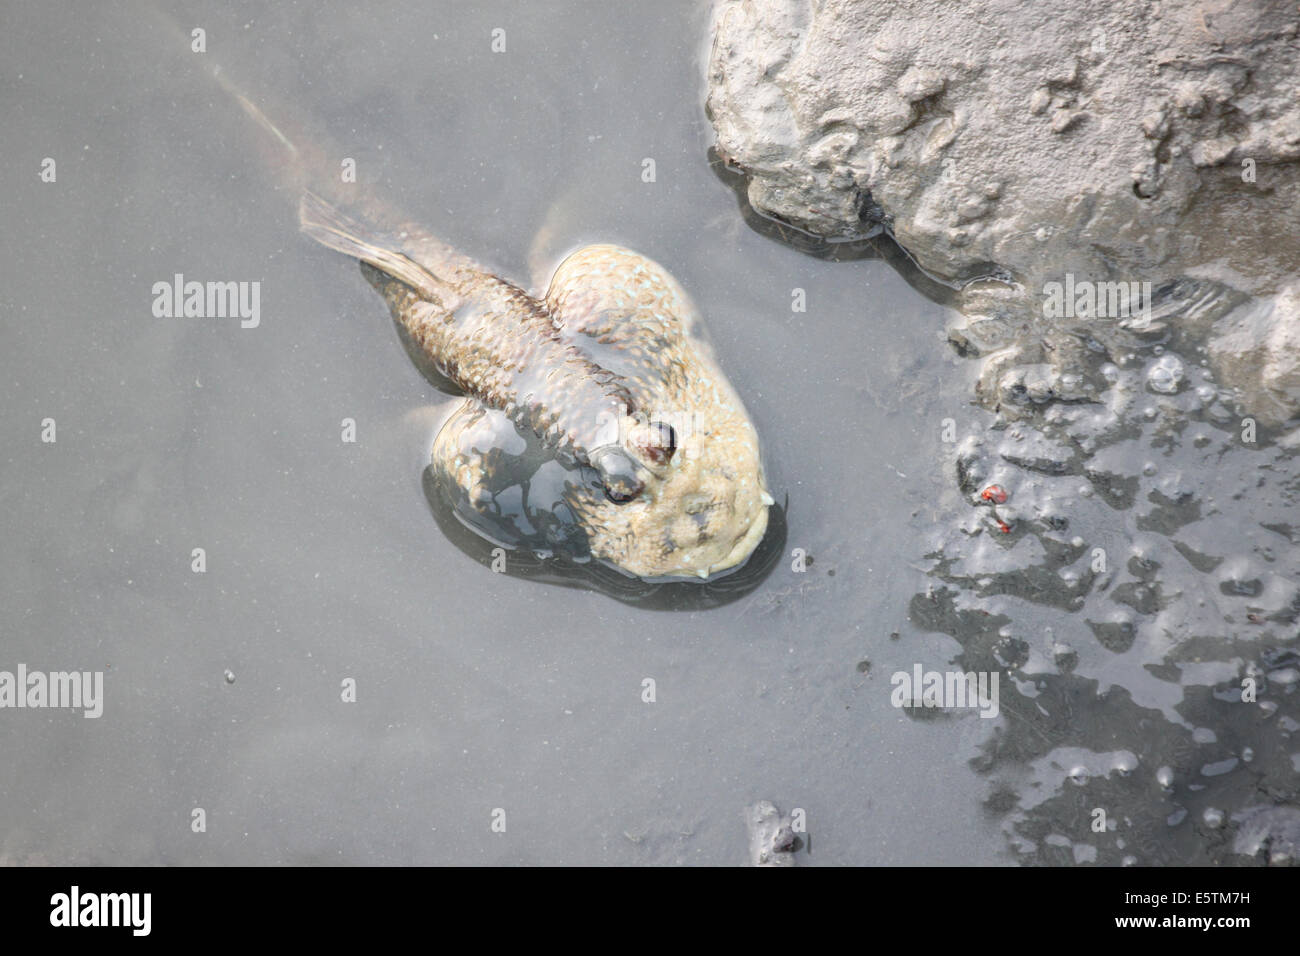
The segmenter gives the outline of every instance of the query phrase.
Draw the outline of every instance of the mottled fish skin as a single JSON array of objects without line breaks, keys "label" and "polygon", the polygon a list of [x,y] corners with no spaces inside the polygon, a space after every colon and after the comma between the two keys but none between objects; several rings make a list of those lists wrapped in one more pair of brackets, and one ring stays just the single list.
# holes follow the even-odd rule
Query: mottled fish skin
[{"label": "mottled fish skin", "polygon": [[[308,193],[300,206],[301,229],[316,241],[360,260],[366,274],[410,339],[445,377],[466,393],[466,401],[439,431],[431,460],[461,519],[488,537],[506,538],[498,498],[507,487],[523,488],[525,513],[534,526],[573,526],[581,531],[591,556],[637,578],[703,578],[740,567],[762,540],[772,500],[765,486],[756,430],[699,333],[695,313],[685,292],[659,264],[613,244],[583,247],[559,264],[545,296],[537,299],[414,226],[378,233]],[[564,469],[537,466],[548,457]]]}]

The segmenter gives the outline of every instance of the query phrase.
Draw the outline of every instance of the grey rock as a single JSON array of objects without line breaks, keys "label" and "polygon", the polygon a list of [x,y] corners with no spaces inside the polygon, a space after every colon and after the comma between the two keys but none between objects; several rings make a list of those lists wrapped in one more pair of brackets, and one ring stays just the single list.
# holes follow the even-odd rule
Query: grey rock
[{"label": "grey rock", "polygon": [[1254,808],[1244,814],[1234,842],[1234,849],[1236,853],[1265,860],[1272,865],[1300,865],[1300,809],[1284,806]]},{"label": "grey rock", "polygon": [[794,865],[794,854],[800,846],[791,818],[784,814],[770,801],[761,801],[745,809],[745,818],[749,839],[751,865],[766,867],[789,867]]},{"label": "grey rock", "polygon": [[[1281,424],[1300,409],[1300,278],[1300,229],[1300,24],[1290,0],[1174,0],[1138,6],[1095,0],[986,0],[975,8],[930,0],[721,0],[716,7],[707,103],[722,157],[748,175],[748,201],[760,213],[832,241],[860,239],[885,225],[925,270],[956,287],[992,273],[1000,279],[956,304],[977,325],[997,314],[1012,328],[1032,319],[1033,334],[1014,335],[1000,364],[1042,364],[1021,351],[1025,343],[1078,337],[1081,325],[1106,349],[1121,350],[1126,338],[1189,328],[1210,344],[1209,356],[1242,410],[1266,424]],[[1164,298],[1165,324],[1105,317],[1044,317],[1044,287],[1067,274],[1084,282],[1149,282],[1181,293]],[[1187,290],[1217,286],[1216,300],[1248,294],[1247,312],[1221,311],[1222,326],[1210,328]],[[1068,361],[1053,360],[1053,375],[1080,374]],[[957,335],[986,338],[970,321]],[[1048,397],[1063,391],[1056,381],[1042,386]]]}]

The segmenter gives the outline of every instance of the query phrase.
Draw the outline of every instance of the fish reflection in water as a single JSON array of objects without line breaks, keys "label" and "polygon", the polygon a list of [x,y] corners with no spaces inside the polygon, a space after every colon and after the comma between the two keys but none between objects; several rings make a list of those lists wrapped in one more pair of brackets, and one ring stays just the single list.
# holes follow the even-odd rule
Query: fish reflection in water
[{"label": "fish reflection in water", "polygon": [[[786,546],[788,501],[769,507],[769,521],[764,539],[742,567],[706,581],[648,581],[627,575],[592,559],[582,530],[568,522],[572,520],[561,499],[552,497],[561,476],[555,471],[566,472],[552,460],[528,463],[526,453],[511,465],[521,477],[518,484],[504,487],[493,508],[486,509],[493,519],[469,528],[454,496],[440,482],[438,469],[431,464],[423,472],[423,489],[433,517],[446,538],[469,557],[508,576],[565,586],[595,590],[623,603],[651,610],[703,610],[723,606],[753,593],[782,559]],[[536,504],[540,502],[559,502],[559,508]]]}]

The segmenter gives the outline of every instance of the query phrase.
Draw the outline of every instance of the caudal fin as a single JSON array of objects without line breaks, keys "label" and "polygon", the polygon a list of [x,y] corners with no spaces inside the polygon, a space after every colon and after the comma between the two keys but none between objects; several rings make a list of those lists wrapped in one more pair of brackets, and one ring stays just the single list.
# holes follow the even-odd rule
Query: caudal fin
[{"label": "caudal fin", "polygon": [[364,262],[428,296],[437,297],[442,284],[426,270],[404,254],[385,247],[385,239],[375,234],[361,223],[345,214],[309,190],[304,190],[299,205],[300,231],[326,247]]}]

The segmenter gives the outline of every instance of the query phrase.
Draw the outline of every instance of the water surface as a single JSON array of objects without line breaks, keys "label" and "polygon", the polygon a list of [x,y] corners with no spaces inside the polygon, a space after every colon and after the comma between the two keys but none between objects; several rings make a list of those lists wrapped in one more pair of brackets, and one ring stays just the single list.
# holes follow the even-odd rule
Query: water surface
[{"label": "water surface", "polygon": [[[812,838],[801,863],[977,863],[1232,859],[1231,822],[1208,837],[1192,826],[1211,801],[1230,813],[1295,798],[1295,684],[1273,681],[1273,712],[1230,708],[1221,691],[1272,646],[1263,673],[1286,671],[1296,609],[1250,631],[1224,574],[1282,607],[1295,569],[1292,526],[1297,482],[1284,450],[1195,451],[1189,432],[1126,408],[1107,429],[1114,500],[1062,492],[1074,535],[1108,542],[1114,566],[1156,588],[1170,564],[1143,565],[1142,543],[1169,554],[1215,469],[1262,477],[1265,498],[1230,506],[1239,484],[1214,496],[1224,514],[1157,601],[1134,594],[1126,627],[1100,586],[1080,596],[1042,578],[1066,566],[1039,535],[991,536],[956,467],[1007,435],[993,415],[971,403],[977,368],[945,344],[951,312],[881,258],[818,259],[750,228],[710,161],[701,63],[708,7],[692,2],[554,11],[508,3],[370,8],[176,4],[170,15],[207,31],[207,54],[176,50],[156,23],[123,7],[9,12],[0,39],[7,149],[3,313],[0,666],[105,671],[104,717],[34,710],[0,712],[0,852],[14,861],[152,863],[742,863],[747,857],[742,809],[761,798],[805,810]],[[666,610],[492,570],[441,532],[422,480],[441,395],[406,356],[384,307],[353,265],[297,235],[293,199],[267,170],[243,115],[209,75],[207,55],[247,90],[286,106],[355,157],[361,178],[444,238],[521,283],[585,241],[619,242],[661,261],[691,293],[763,439],[771,490],[786,506],[786,554],[755,591],[720,607]],[[1000,669],[1004,699],[999,719],[892,707],[890,674],[926,669]],[[155,318],[152,285],[174,276],[261,283],[261,320]],[[1090,833],[1088,811],[1102,798],[1134,839]],[[1182,479],[1139,477],[1161,441]],[[1157,637],[1176,603],[1172,626],[1202,638],[1196,646]],[[57,443],[39,441],[44,418],[57,420]],[[56,183],[38,177],[45,156],[57,159]],[[207,572],[192,573],[192,549],[206,549]],[[191,832],[194,808],[206,811],[207,832]],[[493,29],[506,30],[506,52],[492,52]],[[1233,765],[1200,781],[1203,764]],[[339,440],[349,417],[359,440]]]}]

